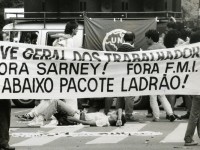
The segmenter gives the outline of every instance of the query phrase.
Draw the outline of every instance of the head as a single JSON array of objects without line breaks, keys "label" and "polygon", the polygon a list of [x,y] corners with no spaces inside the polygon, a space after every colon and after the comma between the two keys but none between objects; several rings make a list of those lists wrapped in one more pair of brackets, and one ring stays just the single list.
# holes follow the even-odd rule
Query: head
[{"label": "head", "polygon": [[133,32],[129,32],[129,31],[125,33],[124,37],[124,41],[131,44],[131,45],[134,44],[135,40],[135,34]]},{"label": "head", "polygon": [[77,34],[78,28],[78,23],[75,21],[68,21],[70,22],[66,22],[68,23],[66,24],[64,33],[67,34],[69,34],[73,36]]},{"label": "head", "polygon": [[1,38],[0,36],[0,41],[8,41],[8,36],[10,35],[6,32],[1,32],[1,36],[0,34]]},{"label": "head", "polygon": [[200,42],[200,30],[198,31],[197,31],[191,34],[190,40],[190,44]]},{"label": "head", "polygon": [[186,38],[191,36],[191,31],[186,29],[184,29],[180,31],[180,38],[185,41],[187,40],[188,39]]},{"label": "head", "polygon": [[[110,126],[116,126],[116,125],[118,118],[117,111],[112,112],[111,114],[107,114],[109,115],[109,120]],[[122,125],[123,127],[126,122],[126,120],[124,115],[123,113],[121,117]]]},{"label": "head", "polygon": [[145,34],[147,44],[150,45],[154,44],[152,43],[157,43],[159,40],[159,32],[156,30],[148,30]]},{"label": "head", "polygon": [[168,32],[167,33],[164,38],[164,44],[166,48],[171,48],[175,47],[178,41],[179,36],[179,32],[176,30],[171,30]]},{"label": "head", "polygon": [[168,31],[176,29],[176,23],[174,22],[169,22],[168,24],[167,22],[166,33],[168,32]]}]

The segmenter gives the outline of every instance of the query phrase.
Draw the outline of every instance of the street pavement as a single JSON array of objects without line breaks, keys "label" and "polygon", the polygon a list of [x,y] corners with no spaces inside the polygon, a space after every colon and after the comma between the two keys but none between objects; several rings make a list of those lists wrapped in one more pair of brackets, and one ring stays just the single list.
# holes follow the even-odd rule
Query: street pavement
[{"label": "street pavement", "polygon": [[[26,121],[21,121],[16,118],[15,115],[27,113],[31,109],[12,108],[12,113],[10,133],[11,137],[10,140],[10,144],[16,147],[17,150],[69,150],[133,150],[142,150],[146,149],[153,150],[167,150],[186,149],[199,150],[200,146],[195,146],[185,147],[183,139],[187,125],[187,120],[178,120],[174,122],[169,122],[171,121],[165,119],[165,112],[161,110],[161,115],[160,122],[151,122],[152,118],[147,118],[145,117],[147,110],[135,110],[134,113],[135,117],[141,120],[138,122],[129,122],[123,127],[118,128],[116,127],[92,127],[80,125],[73,126],[55,127],[46,127],[38,128],[40,127],[32,128],[27,126],[28,122]],[[174,111],[176,114],[181,115],[186,112],[182,109]],[[194,139],[200,143],[199,139],[196,133],[195,134]]]}]

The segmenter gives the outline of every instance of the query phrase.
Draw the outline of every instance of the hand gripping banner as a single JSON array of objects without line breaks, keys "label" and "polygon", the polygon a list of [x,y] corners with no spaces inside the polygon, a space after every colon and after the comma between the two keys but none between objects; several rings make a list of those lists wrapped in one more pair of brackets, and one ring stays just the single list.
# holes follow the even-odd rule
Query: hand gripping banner
[{"label": "hand gripping banner", "polygon": [[53,47],[5,42],[0,42],[0,96],[4,99],[48,99],[102,97],[138,96],[141,95],[158,95],[165,94],[200,95],[200,58],[200,43],[169,49],[164,49],[149,51],[129,52],[131,53],[97,51],[82,49],[68,49],[60,47]]}]

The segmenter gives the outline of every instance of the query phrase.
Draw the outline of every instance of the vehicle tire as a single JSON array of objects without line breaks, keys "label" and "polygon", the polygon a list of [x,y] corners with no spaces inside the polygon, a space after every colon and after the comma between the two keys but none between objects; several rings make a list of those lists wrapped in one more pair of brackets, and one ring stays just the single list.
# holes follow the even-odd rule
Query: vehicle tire
[{"label": "vehicle tire", "polygon": [[134,101],[134,109],[146,109],[149,105],[149,96],[141,96],[137,97]]},{"label": "vehicle tire", "polygon": [[12,100],[16,107],[20,107],[27,108],[34,107],[35,105],[35,100],[31,99],[14,99]]}]

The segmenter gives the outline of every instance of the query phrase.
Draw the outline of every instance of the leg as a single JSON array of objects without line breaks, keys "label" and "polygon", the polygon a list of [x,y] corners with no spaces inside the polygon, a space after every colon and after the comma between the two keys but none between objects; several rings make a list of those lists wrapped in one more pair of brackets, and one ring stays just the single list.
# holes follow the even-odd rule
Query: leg
[{"label": "leg", "polygon": [[11,104],[10,100],[0,100],[0,148],[3,147],[7,147],[9,142],[9,135],[10,121],[11,105]]},{"label": "leg", "polygon": [[190,95],[184,95],[183,98],[185,102],[187,110],[187,113],[181,116],[181,119],[189,119],[191,109],[192,101],[192,96]]},{"label": "leg", "polygon": [[166,95],[167,98],[170,104],[173,111],[174,111],[174,107],[176,102],[176,96],[174,95]]},{"label": "leg", "polygon": [[158,97],[163,107],[167,114],[167,115],[171,116],[169,115],[173,115],[173,112],[170,104],[165,95],[158,95]]},{"label": "leg", "polygon": [[123,98],[125,99],[125,114],[131,116],[133,112],[134,100],[134,96],[129,96],[131,97],[127,97]]},{"label": "leg", "polygon": [[57,113],[59,113],[70,116],[73,116],[77,111],[73,109],[70,105],[66,105],[66,103],[60,100],[52,100],[51,104],[42,112],[41,112],[40,116],[41,115],[45,118],[43,119],[48,119],[53,115]]},{"label": "leg", "polygon": [[110,98],[105,98],[105,103],[104,112],[107,116],[107,114],[109,111],[113,103],[113,98],[112,97]]},{"label": "leg", "polygon": [[32,110],[30,113],[30,114],[32,117],[37,116],[47,109],[50,104],[51,104],[52,100],[41,100],[38,106],[37,106],[33,109]]},{"label": "leg", "polygon": [[150,105],[152,109],[154,118],[159,119],[159,114],[160,112],[157,100],[157,95],[150,95]]},{"label": "leg", "polygon": [[193,141],[193,137],[195,130],[196,127],[198,122],[199,122],[200,112],[200,99],[199,99],[195,97],[192,101],[192,105],[191,109],[190,116],[188,123],[187,129],[185,134],[185,138],[184,139],[186,143],[191,143]]}]

